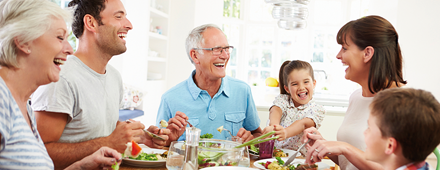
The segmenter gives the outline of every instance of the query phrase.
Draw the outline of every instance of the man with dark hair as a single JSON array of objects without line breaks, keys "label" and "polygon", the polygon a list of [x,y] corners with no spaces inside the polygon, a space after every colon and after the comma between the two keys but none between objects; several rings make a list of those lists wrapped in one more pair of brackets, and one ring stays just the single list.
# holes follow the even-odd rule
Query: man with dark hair
[{"label": "man with dark hair", "polygon": [[[79,38],[78,50],[72,55],[68,57],[66,63],[61,69],[59,82],[37,88],[32,98],[32,106],[35,112],[39,132],[49,154],[55,165],[55,169],[62,169],[92,153],[103,146],[111,147],[122,153],[126,148],[125,143],[133,141],[145,144],[150,147],[162,147],[166,142],[151,139],[143,130],[145,127],[142,123],[134,121],[129,122],[118,122],[119,112],[123,96],[122,80],[118,71],[107,63],[115,55],[123,54],[126,50],[124,38],[132,27],[131,23],[126,17],[126,12],[121,0],[74,0],[69,5],[75,8],[75,21],[73,25],[74,34]],[[159,133],[159,128],[150,125],[149,132]],[[161,137],[167,139],[168,130],[162,130]]]},{"label": "man with dark hair", "polygon": [[408,88],[391,88],[378,93],[374,98],[370,106],[371,110],[368,122],[368,127],[364,134],[367,147],[365,155],[368,160],[374,161],[382,165],[385,170],[392,170],[396,169],[409,170],[422,170],[429,169],[429,165],[425,161],[426,157],[440,144],[440,104],[430,92]]}]

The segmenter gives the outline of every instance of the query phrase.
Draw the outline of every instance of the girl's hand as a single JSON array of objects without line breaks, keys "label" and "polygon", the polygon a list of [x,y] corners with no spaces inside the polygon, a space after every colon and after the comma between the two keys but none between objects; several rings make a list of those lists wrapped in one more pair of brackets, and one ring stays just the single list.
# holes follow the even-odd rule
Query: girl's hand
[{"label": "girl's hand", "polygon": [[280,137],[276,140],[281,141],[282,141],[286,139],[287,137],[287,133],[285,128],[279,125],[274,125],[274,130],[276,131],[274,135]]},{"label": "girl's hand", "polygon": [[[333,155],[339,155],[343,154],[344,143],[343,142],[333,141],[320,140],[316,140],[313,145],[313,146],[308,148],[307,154],[306,157],[306,162],[304,163],[313,164],[320,161],[326,156]],[[311,159],[312,155],[314,157]]]},{"label": "girl's hand", "polygon": [[265,134],[270,132],[274,130],[274,126],[268,126],[263,129],[263,133],[261,134]]}]

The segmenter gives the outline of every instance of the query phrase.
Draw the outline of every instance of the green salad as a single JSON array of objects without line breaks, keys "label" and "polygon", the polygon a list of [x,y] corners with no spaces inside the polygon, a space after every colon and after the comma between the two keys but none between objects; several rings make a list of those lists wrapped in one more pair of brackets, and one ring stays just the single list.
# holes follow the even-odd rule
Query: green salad
[{"label": "green salad", "polygon": [[213,134],[209,133],[207,133],[205,134],[200,136],[200,139],[209,139],[213,138]]},{"label": "green salad", "polygon": [[[166,151],[165,153],[162,154],[158,153],[153,153],[149,154],[145,153],[141,153],[137,156],[139,157],[133,158],[135,157],[128,156],[129,159],[137,160],[152,161],[156,161],[166,159],[167,155]],[[124,157],[124,154],[121,155]]]}]

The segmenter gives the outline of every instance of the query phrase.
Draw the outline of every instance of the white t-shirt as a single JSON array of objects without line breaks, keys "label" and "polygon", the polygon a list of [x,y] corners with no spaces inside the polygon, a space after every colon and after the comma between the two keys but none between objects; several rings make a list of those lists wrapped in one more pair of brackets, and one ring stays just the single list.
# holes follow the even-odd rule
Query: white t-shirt
[{"label": "white t-shirt", "polygon": [[75,56],[68,56],[66,63],[61,67],[60,78],[58,82],[38,87],[32,97],[31,105],[34,111],[40,111],[55,112],[64,114],[68,114],[68,122],[58,142],[71,143],[76,143],[110,135],[116,127],[119,115],[119,109],[122,105],[123,88],[121,76],[117,70],[111,66],[107,65],[105,74],[100,74],[91,69]]},{"label": "white t-shirt", "polygon": [[[350,97],[349,101],[349,105],[346,112],[345,117],[338,131],[337,136],[337,140],[340,141],[346,142],[351,145],[365,152],[366,146],[363,133],[368,127],[367,121],[370,113],[369,105],[373,102],[373,97],[362,97],[362,89],[357,89],[359,90],[354,91]],[[353,165],[346,159],[344,155],[339,155],[338,159],[340,168],[343,170],[357,170],[357,168]]]}]

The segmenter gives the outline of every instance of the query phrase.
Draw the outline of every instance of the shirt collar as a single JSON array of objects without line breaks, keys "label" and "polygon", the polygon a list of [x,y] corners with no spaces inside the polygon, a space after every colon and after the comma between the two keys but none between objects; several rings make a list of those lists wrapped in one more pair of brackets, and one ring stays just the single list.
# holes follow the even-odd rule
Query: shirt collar
[{"label": "shirt collar", "polygon": [[[198,87],[195,83],[193,78],[196,72],[196,70],[194,70],[190,76],[187,82],[188,87],[192,97],[195,101],[199,95],[203,90]],[[227,97],[229,97],[229,88],[227,79],[224,77],[223,79],[222,77],[222,82],[220,87],[218,91],[214,97],[219,96],[217,95],[223,94]]]}]

